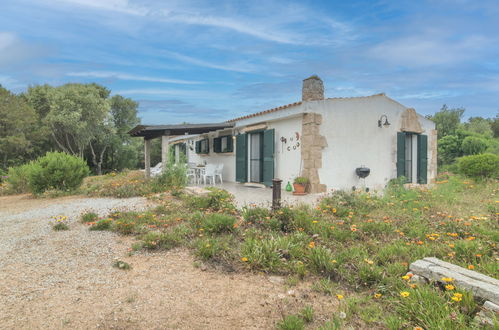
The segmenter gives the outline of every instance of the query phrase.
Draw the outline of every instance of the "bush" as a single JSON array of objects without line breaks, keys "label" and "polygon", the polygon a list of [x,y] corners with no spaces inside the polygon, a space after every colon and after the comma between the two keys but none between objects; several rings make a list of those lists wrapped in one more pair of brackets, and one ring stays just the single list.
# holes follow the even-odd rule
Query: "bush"
[{"label": "bush", "polygon": [[29,179],[31,171],[32,171],[33,163],[28,163],[23,165],[9,168],[6,181],[10,184],[10,190],[14,193],[25,193],[29,192]]},{"label": "bush", "polygon": [[205,231],[211,233],[216,233],[229,232],[234,230],[236,222],[236,218],[228,215],[220,214],[209,214],[203,222],[202,226]]},{"label": "bush", "polygon": [[90,172],[86,163],[83,159],[60,152],[50,152],[33,162],[29,171],[29,184],[31,192],[38,194],[42,193],[47,190],[52,189],[67,191],[76,189],[82,184],[83,180]]},{"label": "bush", "polygon": [[98,231],[111,230],[112,222],[112,220],[108,219],[102,219],[97,222],[92,226],[88,229],[94,231]]},{"label": "bush", "polygon": [[473,136],[469,136],[465,138],[464,137],[461,148],[463,152],[464,155],[474,155],[484,153],[488,147],[488,144],[486,139],[478,137]]},{"label": "bush", "polygon": [[499,156],[492,154],[480,154],[478,155],[474,155],[462,157],[458,160],[458,167],[460,172],[465,175],[469,177],[476,178],[499,178],[499,172]]},{"label": "bush", "polygon": [[187,179],[187,165],[181,162],[177,163],[170,161],[161,175],[157,178],[158,184],[174,192],[178,192],[187,185],[188,180]]},{"label": "bush", "polygon": [[88,213],[83,214],[81,220],[83,223],[96,222],[98,219],[98,215],[96,213],[92,212],[88,212]]}]

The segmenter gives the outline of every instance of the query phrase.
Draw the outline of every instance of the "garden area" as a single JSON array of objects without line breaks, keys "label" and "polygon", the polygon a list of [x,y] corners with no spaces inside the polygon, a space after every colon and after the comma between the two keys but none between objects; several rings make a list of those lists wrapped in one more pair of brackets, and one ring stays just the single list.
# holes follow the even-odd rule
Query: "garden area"
[{"label": "garden area", "polygon": [[[499,187],[496,180],[475,181],[448,173],[441,173],[435,188],[405,189],[401,182],[393,181],[383,196],[357,192],[350,193],[334,192],[323,199],[314,207],[310,205],[286,206],[274,211],[255,205],[236,210],[232,196],[225,191],[213,188],[208,196],[202,197],[180,194],[175,198],[168,193],[151,196],[160,205],[145,212],[116,212],[102,218],[90,212],[82,216],[82,220],[91,231],[110,231],[135,238],[130,248],[130,254],[174,249],[178,247],[187,248],[202,264],[222,272],[254,273],[271,274],[285,277],[287,286],[291,289],[302,282],[311,282],[314,291],[338,301],[339,307],[319,328],[332,329],[350,326],[357,328],[390,328],[456,329],[481,327],[472,320],[480,306],[470,293],[456,287],[450,278],[444,286],[440,283],[421,284],[411,282],[411,275],[406,275],[411,262],[430,256],[497,278],[499,202],[496,197]],[[311,306],[303,306],[304,312],[284,316],[275,326],[282,329],[303,329],[313,316]]]}]

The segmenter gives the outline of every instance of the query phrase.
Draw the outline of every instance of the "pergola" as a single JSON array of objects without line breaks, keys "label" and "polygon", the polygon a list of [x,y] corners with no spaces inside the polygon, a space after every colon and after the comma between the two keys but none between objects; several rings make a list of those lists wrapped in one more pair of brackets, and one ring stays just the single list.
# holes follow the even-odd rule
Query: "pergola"
[{"label": "pergola", "polygon": [[190,134],[201,134],[234,127],[234,122],[224,122],[222,123],[192,124],[166,125],[138,125],[127,133],[134,137],[144,137],[144,151],[145,173],[146,177],[150,177],[150,159],[151,141],[152,139],[161,137],[161,145],[162,165],[166,164],[168,160],[168,151],[169,137]]}]

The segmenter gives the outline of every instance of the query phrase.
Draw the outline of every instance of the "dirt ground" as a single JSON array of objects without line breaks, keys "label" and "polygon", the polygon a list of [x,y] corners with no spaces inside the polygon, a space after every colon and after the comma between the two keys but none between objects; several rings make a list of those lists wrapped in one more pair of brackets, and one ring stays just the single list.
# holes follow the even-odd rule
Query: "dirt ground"
[{"label": "dirt ground", "polygon": [[[113,329],[273,329],[283,314],[296,313],[308,304],[314,307],[316,319],[310,328],[315,328],[331,317],[337,306],[335,299],[315,293],[310,288],[310,283],[303,283],[296,287],[288,288],[283,278],[261,274],[226,273],[207,267],[200,267],[188,250],[178,249],[166,252],[144,253],[127,256],[133,239],[119,236],[109,232],[92,232],[84,225],[78,222],[80,214],[86,210],[92,210],[104,215],[116,209],[144,209],[150,205],[142,198],[125,199],[70,197],[51,199],[33,199],[26,195],[0,197],[0,329],[90,329],[94,328]],[[51,230],[51,216],[67,215],[70,220],[70,230],[58,232]],[[121,270],[111,266],[117,258],[132,265],[131,270]]]}]

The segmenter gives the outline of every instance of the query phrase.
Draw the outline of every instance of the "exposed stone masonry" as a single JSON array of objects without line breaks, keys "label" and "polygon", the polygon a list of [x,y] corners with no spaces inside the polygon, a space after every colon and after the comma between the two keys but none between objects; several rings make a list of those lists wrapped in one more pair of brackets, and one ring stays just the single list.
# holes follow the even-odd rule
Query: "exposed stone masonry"
[{"label": "exposed stone masonry", "polygon": [[324,89],[323,82],[318,76],[314,75],[304,80],[303,79],[302,96],[302,101],[309,101],[324,100]]},{"label": "exposed stone masonry", "polygon": [[315,113],[305,113],[303,117],[302,126],[301,149],[301,156],[303,162],[302,175],[310,180],[309,188],[309,192],[314,193],[319,193],[328,191],[326,185],[320,183],[319,170],[322,166],[322,149],[328,146],[325,136],[320,135],[320,126],[322,122],[322,115]]}]

